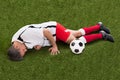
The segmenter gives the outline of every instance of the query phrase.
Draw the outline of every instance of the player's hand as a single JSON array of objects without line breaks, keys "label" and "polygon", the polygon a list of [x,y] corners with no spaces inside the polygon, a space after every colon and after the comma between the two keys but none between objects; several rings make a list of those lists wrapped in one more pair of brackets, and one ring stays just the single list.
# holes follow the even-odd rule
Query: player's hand
[{"label": "player's hand", "polygon": [[35,50],[40,50],[41,48],[41,46],[37,45],[35,46],[34,47]]},{"label": "player's hand", "polygon": [[51,55],[56,55],[60,53],[60,52],[57,47],[51,47],[52,48],[49,48],[50,53],[51,51]]}]

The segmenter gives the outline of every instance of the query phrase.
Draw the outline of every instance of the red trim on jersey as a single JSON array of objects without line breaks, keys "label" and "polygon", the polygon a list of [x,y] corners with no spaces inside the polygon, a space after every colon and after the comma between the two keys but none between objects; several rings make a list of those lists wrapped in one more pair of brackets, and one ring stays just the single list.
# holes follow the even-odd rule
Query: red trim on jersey
[{"label": "red trim on jersey", "polygon": [[56,39],[58,40],[62,40],[60,41],[66,42],[69,36],[70,36],[70,32],[66,31],[66,28],[62,25],[58,23],[57,22],[56,31]]}]

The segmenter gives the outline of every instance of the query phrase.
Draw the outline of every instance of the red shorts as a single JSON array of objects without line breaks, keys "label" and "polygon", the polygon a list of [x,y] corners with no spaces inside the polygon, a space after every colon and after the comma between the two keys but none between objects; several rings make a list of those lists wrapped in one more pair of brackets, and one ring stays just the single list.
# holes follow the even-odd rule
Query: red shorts
[{"label": "red shorts", "polygon": [[62,25],[58,23],[57,22],[56,31],[56,39],[61,41],[66,42],[69,36],[70,36],[70,32],[66,31],[66,28]]}]

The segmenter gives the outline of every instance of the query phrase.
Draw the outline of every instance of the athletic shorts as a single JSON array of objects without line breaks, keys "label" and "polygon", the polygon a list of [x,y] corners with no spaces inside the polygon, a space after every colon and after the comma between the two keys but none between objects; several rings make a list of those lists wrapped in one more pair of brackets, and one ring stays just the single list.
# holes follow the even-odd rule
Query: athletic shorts
[{"label": "athletic shorts", "polygon": [[66,28],[62,25],[58,23],[57,22],[56,31],[56,38],[58,42],[59,40],[65,42],[66,42],[69,36],[70,36],[70,32],[66,31]]}]

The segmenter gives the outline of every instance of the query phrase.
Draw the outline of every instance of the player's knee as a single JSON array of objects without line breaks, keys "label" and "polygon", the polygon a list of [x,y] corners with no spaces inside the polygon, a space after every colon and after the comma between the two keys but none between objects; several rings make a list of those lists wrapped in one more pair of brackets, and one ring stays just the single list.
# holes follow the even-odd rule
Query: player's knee
[{"label": "player's knee", "polygon": [[69,43],[75,39],[75,37],[71,34],[68,38],[66,42],[66,43],[71,44]]}]

